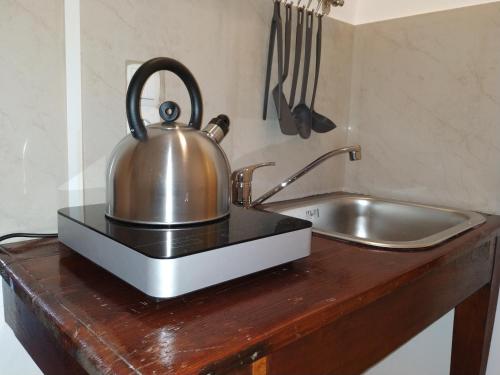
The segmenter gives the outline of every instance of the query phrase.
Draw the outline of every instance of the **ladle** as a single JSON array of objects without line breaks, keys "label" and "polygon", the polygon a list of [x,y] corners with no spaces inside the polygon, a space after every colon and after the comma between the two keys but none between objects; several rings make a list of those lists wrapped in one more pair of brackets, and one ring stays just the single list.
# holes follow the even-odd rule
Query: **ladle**
[{"label": "ladle", "polygon": [[295,119],[299,135],[303,138],[306,139],[310,137],[312,125],[312,113],[310,109],[305,103],[306,99],[310,62],[311,52],[313,21],[313,12],[308,10],[306,13],[306,31],[305,50],[304,59],[303,78],[300,101],[298,105],[293,109],[292,114]]},{"label": "ladle", "polygon": [[321,58],[321,54],[322,26],[322,14],[318,13],[318,26],[316,42],[316,65],[315,78],[313,92],[310,109],[312,113],[312,128],[315,132],[320,133],[325,133],[330,131],[336,128],[336,125],[331,120],[324,116],[314,111],[314,107],[318,82],[320,67]]}]

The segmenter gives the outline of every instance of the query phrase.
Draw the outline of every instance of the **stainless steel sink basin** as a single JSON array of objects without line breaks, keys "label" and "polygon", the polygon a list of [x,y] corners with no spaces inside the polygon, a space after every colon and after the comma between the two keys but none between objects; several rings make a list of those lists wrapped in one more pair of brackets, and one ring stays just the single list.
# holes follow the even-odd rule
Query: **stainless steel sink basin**
[{"label": "stainless steel sink basin", "polygon": [[396,249],[410,249],[431,247],[459,234],[484,222],[485,218],[478,213],[410,203],[365,196],[334,193],[330,194],[263,205],[262,209],[312,221],[314,232],[341,239],[373,246]]}]

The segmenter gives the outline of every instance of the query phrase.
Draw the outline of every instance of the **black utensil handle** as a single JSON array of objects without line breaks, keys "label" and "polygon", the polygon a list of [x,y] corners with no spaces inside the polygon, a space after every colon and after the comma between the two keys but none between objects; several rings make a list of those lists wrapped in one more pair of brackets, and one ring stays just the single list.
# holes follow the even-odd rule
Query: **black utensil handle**
[{"label": "black utensil handle", "polygon": [[139,140],[145,140],[147,137],[147,130],[142,121],[140,106],[141,93],[146,82],[150,76],[159,71],[166,70],[174,73],[183,81],[188,91],[191,102],[191,116],[189,124],[192,128],[200,129],[201,125],[203,109],[201,93],[198,85],[192,73],[182,64],[176,60],[164,57],[159,57],[150,60],[141,65],[132,78],[127,91],[126,102],[126,109],[130,130],[133,137]]},{"label": "black utensil handle", "polygon": [[310,107],[311,111],[313,111],[316,97],[316,93],[318,84],[320,68],[321,59],[322,39],[322,16],[318,16],[318,27],[316,41],[316,61],[315,74],[314,85],[311,103]]},{"label": "black utensil handle", "polygon": [[271,25],[269,44],[267,65],[266,72],[265,91],[264,95],[263,116],[263,120],[267,120],[267,114],[269,95],[271,74],[273,59],[275,45],[276,33],[276,12],[279,11],[279,4],[274,2],[274,10]]},{"label": "black utensil handle", "polygon": [[303,27],[304,15],[304,11],[302,8],[298,8],[297,15],[296,43],[295,49],[295,53],[294,66],[292,80],[290,96],[290,100],[289,107],[291,108],[294,106],[298,77],[300,66],[302,46]]},{"label": "black utensil handle", "polygon": [[288,76],[289,70],[290,55],[291,45],[291,35],[292,13],[292,8],[291,4],[286,4],[285,9],[286,13],[285,22],[285,50],[284,61],[283,78],[284,82]]},{"label": "black utensil handle", "polygon": [[[278,66],[278,82],[279,92],[282,92],[283,88],[283,41],[282,23],[279,6],[280,2],[277,2],[278,6],[278,10],[276,14],[276,21],[275,19],[277,30],[277,44]],[[281,120],[281,94],[278,101],[278,119]]]},{"label": "black utensil handle", "polygon": [[309,72],[311,53],[312,36],[313,26],[313,13],[307,10],[306,17],[306,31],[305,52],[304,63],[303,78],[301,96],[301,103],[305,103],[307,91]]}]

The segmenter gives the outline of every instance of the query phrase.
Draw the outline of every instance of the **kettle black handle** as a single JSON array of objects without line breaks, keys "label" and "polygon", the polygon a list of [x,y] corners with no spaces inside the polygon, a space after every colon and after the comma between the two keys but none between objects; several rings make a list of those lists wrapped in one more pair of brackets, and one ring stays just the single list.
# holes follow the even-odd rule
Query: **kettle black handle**
[{"label": "kettle black handle", "polygon": [[176,60],[164,57],[158,57],[150,60],[141,65],[132,78],[127,91],[126,102],[126,106],[127,116],[131,133],[133,137],[139,140],[145,140],[147,137],[147,130],[143,123],[141,115],[140,106],[141,93],[146,82],[150,76],[159,71],[166,70],[175,73],[183,82],[187,87],[191,102],[192,111],[189,126],[199,130],[201,126],[203,108],[201,95],[199,87],[192,73],[182,64]]}]

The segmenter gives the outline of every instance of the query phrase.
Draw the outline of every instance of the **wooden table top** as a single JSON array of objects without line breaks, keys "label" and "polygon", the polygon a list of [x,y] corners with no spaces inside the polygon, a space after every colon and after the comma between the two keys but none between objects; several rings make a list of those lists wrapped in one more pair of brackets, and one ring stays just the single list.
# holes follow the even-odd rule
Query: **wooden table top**
[{"label": "wooden table top", "polygon": [[467,249],[497,235],[500,228],[500,216],[489,216],[486,223],[436,247],[432,251],[410,252],[389,252],[313,235],[312,254],[308,258],[232,281],[172,300],[158,301],[148,297],[74,252],[56,240],[37,240],[10,245],[0,250],[0,272],[7,283],[49,329],[57,335],[67,349],[89,373],[134,373],[181,374],[208,373],[215,368],[227,368],[237,362],[247,363],[282,347],[386,295],[437,267],[451,262]]}]

